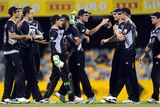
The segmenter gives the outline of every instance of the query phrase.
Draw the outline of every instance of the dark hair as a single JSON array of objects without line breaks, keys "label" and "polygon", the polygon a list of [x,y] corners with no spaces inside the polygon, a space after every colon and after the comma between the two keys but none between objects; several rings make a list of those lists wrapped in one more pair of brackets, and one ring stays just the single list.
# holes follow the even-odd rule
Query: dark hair
[{"label": "dark hair", "polygon": [[61,18],[66,20],[69,21],[69,16],[65,14],[64,13],[61,17]]},{"label": "dark hair", "polygon": [[26,14],[27,13],[31,12],[30,11],[30,10],[34,9],[29,6],[25,6],[23,9],[23,13],[22,11],[24,17]]},{"label": "dark hair", "polygon": [[11,17],[14,15],[12,14],[17,12],[15,11],[21,11],[22,9],[23,8],[19,8],[17,7],[13,6],[8,9],[8,13],[10,16]]},{"label": "dark hair", "polygon": [[55,22],[61,18],[61,16],[57,14],[55,15],[54,15],[50,18],[51,24],[51,25],[55,24]]},{"label": "dark hair", "polygon": [[123,8],[121,9],[122,13],[126,13],[127,16],[130,16],[131,14],[131,12],[129,8]]},{"label": "dark hair", "polygon": [[158,18],[160,18],[160,12],[156,12],[152,14],[149,16],[154,16]]}]

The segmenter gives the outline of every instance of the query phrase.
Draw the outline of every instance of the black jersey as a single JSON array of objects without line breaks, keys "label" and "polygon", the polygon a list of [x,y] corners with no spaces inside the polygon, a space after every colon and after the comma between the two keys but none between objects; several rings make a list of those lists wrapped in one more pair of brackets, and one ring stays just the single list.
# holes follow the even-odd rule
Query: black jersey
[{"label": "black jersey", "polygon": [[9,35],[10,34],[18,34],[19,33],[18,30],[16,23],[16,22],[10,19],[6,22],[6,23],[4,27],[4,35],[3,40],[4,38],[3,48],[4,52],[7,51],[19,50],[20,47],[19,44],[18,40],[10,38]]},{"label": "black jersey", "polygon": [[[30,20],[29,26],[30,30],[31,28],[32,34],[39,35],[43,35],[44,33],[41,27],[41,26],[38,21],[34,20],[32,20],[31,22]],[[34,48],[39,48],[39,45],[37,43],[33,43],[32,46]]]},{"label": "black jersey", "polygon": [[122,27],[120,30],[120,31],[125,37],[126,38],[124,42],[122,43],[124,43],[124,47],[127,49],[130,48],[135,45],[136,31],[136,25],[130,20],[127,21],[123,23],[125,24],[120,26]]},{"label": "black jersey", "polygon": [[64,41],[66,50],[68,50],[68,51],[72,49],[75,45],[76,39],[80,38],[80,35],[78,30],[76,26],[72,25],[71,25],[66,29],[65,30],[63,36],[64,34]]},{"label": "black jersey", "polygon": [[153,39],[155,39],[153,43],[152,54],[153,52],[153,57],[157,56],[160,52],[160,26],[151,31],[150,43],[152,40]]},{"label": "black jersey", "polygon": [[68,50],[65,49],[64,39],[64,35],[63,37],[64,30],[57,29],[53,28],[51,28],[49,33],[49,37],[51,46],[51,51],[52,55],[55,55],[57,53],[64,53]]},{"label": "black jersey", "polygon": [[[21,21],[20,28],[20,33],[23,35],[42,35],[43,33],[43,32],[39,23],[37,23],[39,22],[34,20],[30,21],[30,22],[24,19]],[[21,46],[25,48],[26,47],[34,46],[37,47],[39,46],[35,44],[34,41],[29,40],[25,41],[27,40],[21,40]]]},{"label": "black jersey", "polygon": [[[83,41],[85,37],[85,33],[87,29],[84,25],[84,24],[80,22],[76,22],[75,26],[78,28],[80,35],[81,41]],[[82,49],[82,44],[80,44],[78,48],[78,50],[82,50],[83,48]]]},{"label": "black jersey", "polygon": [[[29,25],[30,25],[29,21],[23,19],[20,24],[20,27],[19,27],[21,35],[31,35],[32,34],[32,30],[31,30]],[[27,40],[21,40],[20,43],[21,43],[21,47],[25,48],[30,47],[31,42],[32,43],[34,43],[30,40],[25,41]]]}]

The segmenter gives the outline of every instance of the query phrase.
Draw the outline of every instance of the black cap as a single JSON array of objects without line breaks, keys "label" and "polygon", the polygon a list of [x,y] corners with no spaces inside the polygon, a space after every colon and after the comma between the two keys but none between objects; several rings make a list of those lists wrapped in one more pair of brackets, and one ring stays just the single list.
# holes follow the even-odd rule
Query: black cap
[{"label": "black cap", "polygon": [[81,16],[85,14],[92,14],[85,9],[80,9],[78,13],[78,16]]},{"label": "black cap", "polygon": [[62,19],[70,21],[69,20],[69,16],[65,14],[64,13],[61,17]]},{"label": "black cap", "polygon": [[111,12],[111,14],[118,13],[118,12],[122,12],[120,8],[116,8],[115,10]]},{"label": "black cap", "polygon": [[157,16],[155,17],[160,18],[160,12],[156,12],[150,15],[151,16]]},{"label": "black cap", "polygon": [[13,6],[9,8],[8,13],[8,14],[12,15],[13,12],[20,11],[22,10],[22,8],[18,8],[14,6]]},{"label": "black cap", "polygon": [[131,12],[129,8],[122,8],[121,11],[123,13],[127,13],[129,16],[131,13]]}]

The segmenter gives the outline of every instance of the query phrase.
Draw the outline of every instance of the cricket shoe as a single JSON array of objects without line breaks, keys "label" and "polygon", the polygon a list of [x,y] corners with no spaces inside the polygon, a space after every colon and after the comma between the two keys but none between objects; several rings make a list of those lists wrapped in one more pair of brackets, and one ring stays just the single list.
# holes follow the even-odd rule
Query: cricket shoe
[{"label": "cricket shoe", "polygon": [[12,102],[13,101],[9,98],[5,98],[7,99],[3,99],[1,100],[1,104],[11,104]]},{"label": "cricket shoe", "polygon": [[62,95],[58,92],[56,92],[55,95],[58,99],[64,103],[66,102],[65,97],[66,96]]},{"label": "cricket shoe", "polygon": [[90,104],[94,102],[96,99],[97,97],[94,93],[94,96],[87,99],[89,100],[85,102],[87,103],[85,104]]},{"label": "cricket shoe", "polygon": [[116,103],[117,99],[117,98],[110,95],[111,96],[107,96],[103,98],[107,103]]},{"label": "cricket shoe", "polygon": [[128,99],[123,101],[122,102],[122,103],[127,104],[139,104],[140,102],[139,101],[135,101]]},{"label": "cricket shoe", "polygon": [[160,101],[153,99],[155,98],[149,98],[151,99],[147,99],[146,102],[151,103],[155,103],[159,104],[160,102]]}]

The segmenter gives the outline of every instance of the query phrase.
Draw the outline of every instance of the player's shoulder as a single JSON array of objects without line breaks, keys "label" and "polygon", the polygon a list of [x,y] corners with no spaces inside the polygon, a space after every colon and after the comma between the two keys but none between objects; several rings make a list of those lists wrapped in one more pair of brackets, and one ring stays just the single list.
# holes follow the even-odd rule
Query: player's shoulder
[{"label": "player's shoulder", "polygon": [[15,26],[16,26],[16,23],[11,20],[9,20],[6,22],[6,25],[12,26],[10,25]]},{"label": "player's shoulder", "polygon": [[84,24],[78,21],[76,21],[75,26],[78,27],[84,26]]},{"label": "player's shoulder", "polygon": [[23,27],[29,27],[29,22],[25,20],[23,20],[20,22],[20,26]]}]

